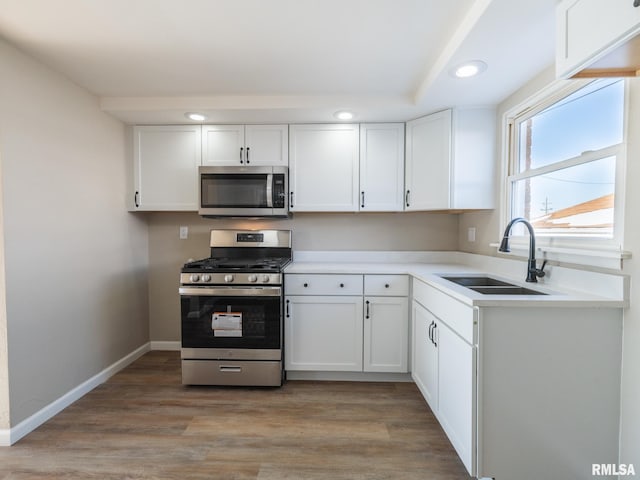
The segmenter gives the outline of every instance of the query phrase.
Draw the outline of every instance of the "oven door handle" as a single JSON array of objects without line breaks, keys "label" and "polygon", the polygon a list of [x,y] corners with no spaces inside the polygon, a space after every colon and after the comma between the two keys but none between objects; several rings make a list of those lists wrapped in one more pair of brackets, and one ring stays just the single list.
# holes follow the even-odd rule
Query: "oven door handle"
[{"label": "oven door handle", "polygon": [[245,288],[239,287],[222,287],[218,288],[204,287],[180,287],[179,292],[180,296],[208,296],[231,297],[242,297],[261,296],[276,297],[281,296],[281,287],[249,287]]},{"label": "oven door handle", "polygon": [[267,207],[269,208],[273,208],[273,174],[268,174],[267,177],[266,193]]}]

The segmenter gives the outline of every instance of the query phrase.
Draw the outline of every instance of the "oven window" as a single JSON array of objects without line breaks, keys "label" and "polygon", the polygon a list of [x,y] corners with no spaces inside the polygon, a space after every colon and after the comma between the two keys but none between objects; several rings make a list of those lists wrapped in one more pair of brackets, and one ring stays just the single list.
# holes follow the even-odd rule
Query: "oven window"
[{"label": "oven window", "polygon": [[235,208],[239,207],[262,208],[267,208],[267,174],[205,174],[201,176],[201,206],[204,208]]},{"label": "oven window", "polygon": [[194,348],[240,348],[263,349],[277,349],[281,347],[281,302],[280,297],[237,297],[181,296],[182,322],[182,346]]}]

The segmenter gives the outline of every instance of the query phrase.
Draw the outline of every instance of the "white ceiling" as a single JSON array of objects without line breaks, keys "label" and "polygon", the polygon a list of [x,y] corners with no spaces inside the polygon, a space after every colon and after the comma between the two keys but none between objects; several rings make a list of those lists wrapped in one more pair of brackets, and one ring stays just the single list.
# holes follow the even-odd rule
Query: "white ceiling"
[{"label": "white ceiling", "polygon": [[[100,0],[0,0],[0,35],[101,98],[102,109],[128,123],[186,123],[185,111],[200,111],[209,116],[207,122],[330,122],[338,109],[352,109],[356,114],[355,121],[402,121],[450,106],[495,105],[540,71],[552,64],[554,57],[554,16],[556,0]],[[483,59],[489,66],[478,78],[458,79],[448,74],[451,68],[464,60]]]}]

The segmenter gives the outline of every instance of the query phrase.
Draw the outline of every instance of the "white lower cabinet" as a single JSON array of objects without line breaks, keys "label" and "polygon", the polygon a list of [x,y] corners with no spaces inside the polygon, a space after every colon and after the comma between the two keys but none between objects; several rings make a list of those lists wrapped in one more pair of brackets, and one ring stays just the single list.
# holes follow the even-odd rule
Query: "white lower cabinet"
[{"label": "white lower cabinet", "polygon": [[475,432],[476,376],[476,350],[474,346],[467,343],[444,323],[440,322],[436,327],[438,358],[438,376],[441,380],[438,385],[438,419],[465,466],[470,473],[475,473]]},{"label": "white lower cabinet", "polygon": [[312,296],[288,296],[285,301],[285,369],[292,370],[335,371],[362,371],[363,320],[362,296]]},{"label": "white lower cabinet", "polygon": [[437,339],[432,338],[432,331],[437,323],[436,318],[425,308],[417,302],[413,300],[412,307],[413,330],[412,369],[412,377],[431,409],[435,412],[438,408],[438,353],[436,345]]},{"label": "white lower cabinet", "polygon": [[[443,294],[419,281],[414,279],[414,300],[412,305],[413,331],[413,348],[412,377],[441,425],[469,473],[474,476],[476,472],[476,386],[477,382],[476,371],[477,348],[450,327],[460,327],[460,320],[469,319],[473,330],[474,316],[473,309],[462,304]],[[429,311],[428,307],[432,307],[442,318]],[[457,305],[447,305],[453,301]]]},{"label": "white lower cabinet", "polygon": [[404,275],[304,274],[286,274],[285,279],[285,369],[303,371],[385,372],[404,373],[408,372],[408,277]]},{"label": "white lower cabinet", "polygon": [[369,372],[407,372],[408,357],[407,353],[408,335],[408,299],[401,297],[365,297],[364,328],[364,343],[363,347],[364,353],[363,370]]}]

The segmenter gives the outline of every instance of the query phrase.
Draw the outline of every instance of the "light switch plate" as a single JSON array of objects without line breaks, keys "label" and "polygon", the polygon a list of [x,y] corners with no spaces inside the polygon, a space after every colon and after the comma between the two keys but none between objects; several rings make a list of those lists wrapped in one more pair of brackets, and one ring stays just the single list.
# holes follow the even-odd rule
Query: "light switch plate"
[{"label": "light switch plate", "polygon": [[180,226],[179,231],[179,238],[183,240],[188,238],[188,226]]}]

